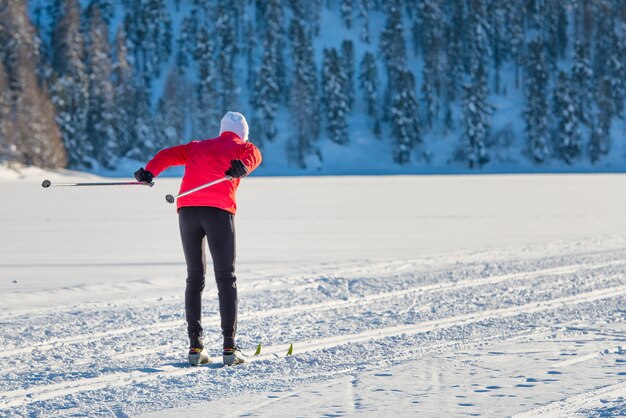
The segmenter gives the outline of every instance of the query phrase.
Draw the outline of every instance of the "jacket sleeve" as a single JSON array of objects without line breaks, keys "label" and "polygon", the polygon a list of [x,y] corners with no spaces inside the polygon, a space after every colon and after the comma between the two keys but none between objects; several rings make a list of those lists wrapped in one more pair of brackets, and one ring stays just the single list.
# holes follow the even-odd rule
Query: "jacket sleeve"
[{"label": "jacket sleeve", "polygon": [[187,160],[189,144],[184,144],[161,150],[147,163],[145,170],[151,172],[155,177],[168,168],[172,166],[176,166],[185,165]]},{"label": "jacket sleeve", "polygon": [[260,151],[253,143],[247,142],[244,149],[240,159],[245,164],[248,169],[248,174],[255,170],[260,164],[262,160],[262,157]]}]

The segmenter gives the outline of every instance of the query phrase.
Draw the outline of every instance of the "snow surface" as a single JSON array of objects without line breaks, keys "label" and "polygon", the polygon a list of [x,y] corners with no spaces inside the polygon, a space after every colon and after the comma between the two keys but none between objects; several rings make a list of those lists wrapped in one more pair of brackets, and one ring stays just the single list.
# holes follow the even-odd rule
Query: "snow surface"
[{"label": "snow surface", "polygon": [[[41,181],[99,180],[95,176],[80,173],[1,168],[0,175],[0,311],[0,416],[78,415],[135,416],[463,416],[617,416],[626,414],[626,200],[622,191],[625,174],[336,177],[246,177],[239,190],[238,237],[238,272],[240,295],[240,344],[249,352],[261,341],[263,354],[247,365],[223,369],[219,363],[220,334],[215,285],[208,280],[204,311],[207,342],[215,364],[197,368],[187,368],[183,296],[185,272],[174,206],[166,203],[163,195],[178,191],[179,178],[158,179],[156,187],[41,188]],[[284,357],[289,343],[294,342],[294,356]]]}]

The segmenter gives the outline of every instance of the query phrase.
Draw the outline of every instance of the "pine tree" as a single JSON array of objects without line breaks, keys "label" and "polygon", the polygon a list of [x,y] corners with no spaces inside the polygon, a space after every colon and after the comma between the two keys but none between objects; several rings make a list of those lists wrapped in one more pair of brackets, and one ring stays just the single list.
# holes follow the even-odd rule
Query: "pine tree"
[{"label": "pine tree", "polygon": [[591,120],[591,107],[593,99],[592,89],[593,77],[593,71],[587,56],[587,49],[582,42],[576,42],[574,48],[574,52],[572,72],[572,81],[573,89],[575,93],[576,111],[578,119],[583,123],[589,125]]},{"label": "pine tree", "polygon": [[150,85],[153,78],[160,75],[161,64],[167,61],[172,51],[172,23],[164,0],[137,0],[129,3],[124,21],[124,28],[136,68],[143,73],[146,85]]},{"label": "pine tree", "polygon": [[467,23],[465,7],[465,2],[453,1],[451,7],[449,23],[445,23],[445,44],[446,58],[444,66],[447,83],[442,84],[445,86],[445,96],[447,102],[453,102],[458,95],[460,89],[464,82],[464,67],[463,52],[465,48],[465,43],[467,28]]},{"label": "pine tree", "polygon": [[556,75],[557,62],[559,57],[563,57],[567,44],[567,21],[565,3],[556,1],[554,2],[537,3],[537,20],[540,25],[539,29],[542,33],[546,60],[550,70],[550,73]]},{"label": "pine tree", "polygon": [[488,93],[486,76],[482,60],[479,60],[478,67],[471,83],[464,86],[463,110],[463,118],[464,128],[461,155],[470,168],[480,168],[490,161],[488,146],[490,131],[490,120],[493,109],[487,102]]},{"label": "pine tree", "polygon": [[403,32],[404,30],[402,22],[401,3],[399,0],[392,0],[385,4],[387,19],[383,30],[380,36],[380,52],[384,60],[387,71],[387,85],[384,93],[383,106],[383,120],[389,120],[389,111],[394,95],[400,92],[398,79],[406,72],[406,46]]},{"label": "pine tree", "polygon": [[[626,74],[624,66],[626,62],[624,55],[626,52],[626,36],[623,31],[626,27],[626,22],[623,26],[621,33],[615,28],[614,19],[615,12],[609,2],[599,2],[597,6],[600,10],[598,18],[598,27],[602,27],[604,30],[597,30],[595,36],[595,67],[598,68],[594,71],[597,85],[604,83],[608,84],[606,87],[610,92],[609,96],[612,103],[610,107],[608,117],[612,117],[623,114],[624,104],[624,100],[626,100]],[[600,91],[600,87],[595,90]]]},{"label": "pine tree", "polygon": [[[626,99],[626,34],[619,36],[614,33],[613,46],[607,66],[607,74],[610,84],[611,95],[613,103],[613,114],[617,116],[623,117],[624,106]],[[626,22],[623,27],[626,31]]]},{"label": "pine tree", "polygon": [[252,121],[252,128],[255,133],[255,142],[262,146],[267,140],[271,141],[277,136],[277,130],[275,124],[276,113],[281,99],[281,94],[284,84],[285,63],[283,58],[284,34],[282,30],[283,20],[282,9],[278,0],[269,0],[266,6],[265,32],[263,39],[263,53],[261,65],[257,75],[251,103],[254,107],[254,117]]},{"label": "pine tree", "polygon": [[368,44],[370,43],[370,33],[369,14],[372,9],[372,0],[359,0],[359,17],[362,22],[362,28],[360,34],[360,39],[364,42]]},{"label": "pine tree", "polygon": [[117,31],[115,42],[116,58],[112,71],[114,98],[113,114],[112,121],[116,139],[118,156],[139,159],[144,159],[152,148],[150,143],[146,144],[139,141],[141,129],[147,130],[146,121],[148,117],[149,104],[142,100],[145,96],[137,86],[133,76],[133,69],[129,62],[125,36],[122,26]]},{"label": "pine tree", "polygon": [[553,114],[556,120],[556,124],[553,135],[553,145],[555,156],[570,165],[580,156],[582,148],[582,141],[578,118],[575,108],[575,102],[570,80],[568,76],[565,72],[560,71],[558,77],[553,99]]},{"label": "pine tree", "polygon": [[351,29],[352,23],[352,0],[341,0],[341,4],[340,9],[341,13],[341,17],[344,23],[348,29]]},{"label": "pine tree", "polygon": [[290,26],[290,35],[293,45],[294,74],[291,87],[290,108],[293,120],[294,134],[290,136],[288,151],[290,159],[302,168],[306,168],[306,158],[310,155],[317,155],[321,160],[321,155],[315,143],[319,135],[319,128],[320,124],[319,117],[319,94],[317,88],[317,72],[314,61],[312,43],[310,37],[306,34],[302,23],[297,19],[293,19]]},{"label": "pine tree", "polygon": [[49,0],[46,5],[46,14],[48,17],[48,27],[44,34],[45,39],[46,37],[50,46],[49,50],[50,50],[48,57],[52,63],[54,56],[51,52],[53,51],[58,42],[55,38],[55,30],[58,21],[64,13],[64,4],[67,2],[64,0]]},{"label": "pine tree", "polygon": [[210,137],[212,132],[218,132],[220,118],[223,111],[218,99],[217,75],[214,67],[213,58],[215,47],[213,43],[213,39],[205,27],[201,27],[198,32],[194,57],[197,63],[198,69],[198,83],[196,86],[196,99],[194,109],[196,110],[194,119],[193,134],[194,137]]},{"label": "pine tree", "polygon": [[229,10],[232,14],[232,20],[235,26],[231,29],[235,32],[234,40],[235,38],[235,43],[239,43],[243,36],[243,31],[245,28],[244,21],[246,13],[246,6],[245,4],[246,0],[231,0],[228,2],[229,6]]},{"label": "pine tree", "polygon": [[157,107],[157,112],[155,121],[156,147],[160,149],[173,146],[182,142],[189,134],[185,128],[189,125],[188,121],[189,107],[189,87],[186,80],[177,69],[173,69],[168,74],[162,96],[159,101]]},{"label": "pine tree", "polygon": [[198,19],[198,9],[193,9],[189,16],[186,16],[182,21],[181,27],[177,43],[176,63],[179,69],[184,70],[190,66],[196,44],[195,39],[198,29],[199,24]]},{"label": "pine tree", "polygon": [[372,122],[372,127],[373,131],[377,137],[380,137],[380,123],[378,113],[378,90],[379,80],[375,57],[371,52],[365,52],[361,61],[359,77],[360,86],[363,92],[363,96],[366,106],[366,114]]},{"label": "pine tree", "polygon": [[355,92],[354,86],[355,72],[355,60],[354,45],[351,40],[344,40],[341,45],[340,64],[344,71],[345,77],[343,88],[343,93],[346,98],[349,112],[353,109]]},{"label": "pine tree", "polygon": [[526,125],[525,129],[527,144],[527,151],[533,162],[540,163],[544,162],[549,158],[548,139],[549,132],[547,119],[548,109],[546,94],[546,90],[548,82],[547,67],[544,56],[542,44],[541,40],[534,40],[529,43],[529,56],[527,66],[527,76],[525,96],[526,103],[523,115]]},{"label": "pine tree", "polygon": [[218,39],[218,45],[216,63],[217,73],[217,77],[219,85],[219,101],[222,111],[232,110],[236,108],[238,103],[238,90],[235,78],[235,70],[234,65],[236,54],[238,53],[236,36],[232,29],[234,24],[234,17],[229,8],[220,2],[217,7],[216,33],[219,34]]},{"label": "pine tree", "polygon": [[509,22],[507,26],[508,30],[505,36],[509,39],[510,50],[509,52],[514,64],[515,76],[515,87],[519,88],[521,83],[520,72],[522,68],[525,57],[524,38],[525,38],[524,29],[524,15],[520,12],[522,3],[525,0],[510,0],[504,3],[506,19]]},{"label": "pine tree", "polygon": [[399,0],[390,0],[386,5],[387,18],[385,26],[380,36],[380,52],[386,64],[389,75],[389,82],[393,83],[395,76],[403,72],[406,67],[406,46],[403,31],[404,31],[402,21],[401,5]]},{"label": "pine tree", "polygon": [[8,75],[4,63],[0,59],[0,161],[5,160],[17,160],[16,154],[15,131],[14,117],[12,109],[12,101]]},{"label": "pine tree", "polygon": [[420,125],[417,117],[418,113],[418,103],[415,91],[415,79],[413,74],[408,69],[400,73],[397,79],[397,88],[393,94],[390,112],[391,116],[391,123],[394,140],[394,160],[400,164],[406,164],[410,162],[411,158],[411,151],[422,142]]},{"label": "pine tree", "polygon": [[424,53],[424,59],[422,91],[424,101],[426,108],[426,118],[429,128],[432,128],[434,120],[438,117],[440,105],[439,101],[439,97],[441,89],[441,82],[440,75],[442,71],[440,67],[440,50],[443,39],[443,18],[440,10],[437,4],[433,0],[428,0],[420,3],[418,8],[421,19],[421,32],[422,50]]},{"label": "pine tree", "polygon": [[102,19],[107,26],[109,25],[114,14],[114,9],[113,0],[89,0],[89,3],[86,9],[86,14],[88,18],[91,18],[93,11],[98,10],[99,14],[99,18]]},{"label": "pine tree", "polygon": [[87,110],[86,138],[94,152],[93,157],[98,163],[107,168],[114,168],[114,157],[117,153],[117,145],[113,122],[114,90],[112,82],[112,70],[111,53],[108,38],[108,29],[106,23],[100,16],[100,9],[92,5],[91,15],[87,54],[87,71],[89,75]]},{"label": "pine tree", "polygon": [[494,93],[499,94],[501,90],[501,67],[508,58],[508,54],[511,49],[510,42],[507,35],[507,27],[509,23],[507,17],[506,2],[496,2],[490,9],[490,19],[492,23],[493,33],[490,40],[493,60],[494,78]]},{"label": "pine tree", "polygon": [[592,163],[598,162],[601,158],[609,153],[611,143],[610,133],[612,118],[612,106],[610,81],[606,76],[600,83],[596,94],[597,106],[597,112],[592,119],[590,130],[591,131],[588,148],[590,159]]},{"label": "pine tree", "polygon": [[607,62],[609,61],[612,50],[616,47],[615,40],[614,28],[612,11],[608,0],[598,0],[593,3],[593,15],[595,19],[595,25],[598,29],[594,31],[593,38],[593,72],[596,84],[600,84],[603,80],[606,74],[607,68]]},{"label": "pine tree", "polygon": [[54,108],[46,85],[38,79],[37,73],[40,41],[27,14],[26,4],[20,1],[2,0],[0,4],[0,51],[5,65],[6,77],[9,81],[9,90],[12,97],[10,111],[6,107],[7,90],[2,89],[5,105],[3,112],[15,115],[6,120],[11,122],[2,128],[11,130],[12,139],[8,141],[11,157],[25,164],[48,168],[65,167],[67,163],[67,153],[63,145],[59,129],[54,119]]},{"label": "pine tree", "polygon": [[246,63],[246,68],[247,72],[246,77],[246,87],[248,91],[253,91],[256,83],[256,71],[258,67],[256,60],[256,55],[257,43],[255,29],[252,21],[247,20],[245,24],[244,37],[245,37],[244,44],[244,52]]},{"label": "pine tree", "polygon": [[86,139],[87,121],[87,106],[89,90],[89,79],[85,66],[84,39],[80,29],[80,10],[77,0],[65,0],[64,7],[64,13],[57,22],[54,32],[54,40],[52,58],[52,67],[58,77],[52,86],[53,100],[56,106],[57,120],[62,133],[62,137],[69,154],[69,164],[73,167],[91,167],[94,149],[92,143]]},{"label": "pine tree", "polygon": [[489,39],[493,30],[488,20],[486,4],[486,0],[475,0],[470,2],[468,20],[468,25],[470,29],[468,36],[465,60],[466,64],[466,69],[469,74],[474,74],[480,65],[484,66],[484,61],[490,52],[489,47]]},{"label": "pine tree", "polygon": [[345,93],[346,75],[341,65],[339,55],[336,49],[324,49],[324,58],[322,70],[322,101],[326,115],[328,131],[331,140],[340,144],[348,143],[347,126],[346,118],[349,112],[348,98]]},{"label": "pine tree", "polygon": [[321,14],[323,7],[323,0],[311,0],[308,2],[309,6],[309,19],[311,20],[312,30],[312,35],[316,37],[320,35],[320,30]]}]

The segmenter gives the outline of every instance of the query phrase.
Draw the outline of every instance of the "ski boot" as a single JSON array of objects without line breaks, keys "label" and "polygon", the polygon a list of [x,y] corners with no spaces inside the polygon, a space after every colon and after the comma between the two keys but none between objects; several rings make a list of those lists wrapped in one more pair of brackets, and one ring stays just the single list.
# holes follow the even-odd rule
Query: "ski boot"
[{"label": "ski boot", "polygon": [[235,348],[223,348],[223,361],[224,365],[229,366],[245,363],[245,359],[243,355],[238,346],[233,347]]},{"label": "ski boot", "polygon": [[190,339],[190,348],[188,356],[188,359],[191,366],[197,366],[200,364],[207,364],[212,362],[203,344],[201,337],[195,337],[191,336]]}]

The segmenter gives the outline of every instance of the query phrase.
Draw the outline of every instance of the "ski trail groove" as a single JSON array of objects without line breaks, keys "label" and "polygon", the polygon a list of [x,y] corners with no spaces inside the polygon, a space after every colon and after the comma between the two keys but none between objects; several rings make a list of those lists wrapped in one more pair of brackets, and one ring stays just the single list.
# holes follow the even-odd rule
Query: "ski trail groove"
[{"label": "ski trail groove", "polygon": [[[575,264],[529,271],[504,274],[486,277],[436,283],[422,285],[396,291],[386,292],[358,297],[353,297],[346,300],[334,300],[318,303],[285,307],[239,314],[241,320],[263,318],[278,315],[290,314],[312,310],[319,311],[335,309],[357,304],[372,303],[387,299],[408,295],[414,293],[427,293],[477,287],[491,284],[495,284],[512,280],[531,279],[545,275],[549,276],[576,273],[596,269],[622,265],[626,265],[626,261],[616,260],[604,263],[597,263]],[[9,357],[38,350],[47,350],[59,345],[81,343],[90,340],[132,333],[146,327],[144,325],[115,329],[89,334],[56,339],[38,344],[34,347],[28,347],[4,350],[0,354],[0,358]],[[179,319],[150,325],[152,330],[161,331],[179,327],[185,320]],[[218,325],[220,320],[218,315],[205,318],[204,323],[208,325]]]},{"label": "ski trail groove", "polygon": [[620,397],[626,399],[626,380],[615,384],[603,387],[576,395],[557,401],[549,403],[513,416],[513,418],[548,417],[555,417],[572,416],[578,411],[585,408],[592,408],[603,400],[608,398],[615,399]]},{"label": "ski trail groove", "polygon": [[[506,308],[492,309],[414,324],[409,324],[377,329],[360,333],[323,338],[294,346],[294,354],[316,351],[344,344],[383,339],[402,334],[416,334],[438,329],[442,329],[469,324],[492,318],[504,318],[524,314],[550,310],[608,298],[618,297],[626,294],[626,285],[623,285],[545,301],[535,301],[525,304]],[[138,369],[125,372],[106,374],[91,378],[86,378],[0,393],[0,409],[20,406],[35,402],[86,391],[138,383],[154,379],[195,373],[206,368],[191,368],[172,365],[164,365],[147,371]],[[276,345],[265,348],[264,353],[255,359],[259,360],[270,360],[286,352],[287,345]]]}]

